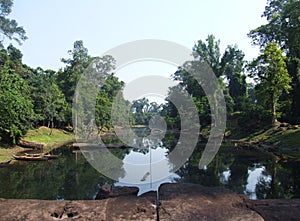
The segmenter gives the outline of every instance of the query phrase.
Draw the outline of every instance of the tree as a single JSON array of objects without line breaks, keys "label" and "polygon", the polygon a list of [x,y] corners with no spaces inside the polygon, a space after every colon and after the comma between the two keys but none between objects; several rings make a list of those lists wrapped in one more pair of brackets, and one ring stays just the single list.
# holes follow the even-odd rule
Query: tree
[{"label": "tree", "polygon": [[143,98],[133,101],[132,106],[134,115],[135,123],[135,124],[140,125],[145,125],[149,122],[147,122],[148,117],[147,114],[148,110],[150,103],[149,105],[149,100],[146,98]]},{"label": "tree", "polygon": [[[65,96],[67,103],[68,103],[67,118],[68,123],[71,124],[72,118],[72,106],[73,100],[76,104],[78,101],[78,96],[75,92],[76,87],[79,81],[81,76],[90,63],[92,58],[88,54],[88,49],[83,46],[83,41],[79,40],[74,42],[73,49],[68,51],[71,58],[66,59],[62,57],[61,61],[66,64],[66,67],[58,72],[57,81],[58,85]],[[74,121],[77,125],[77,117],[75,117]],[[74,125],[76,129],[76,125]]]},{"label": "tree", "polygon": [[143,97],[143,98],[136,100],[135,99],[132,103],[132,107],[131,107],[134,119],[134,123],[137,125],[148,125],[152,117],[162,112],[162,105],[159,104],[153,101],[154,102],[149,102],[149,100],[147,98]]},{"label": "tree", "polygon": [[9,40],[13,40],[20,44],[27,39],[25,30],[20,26],[17,25],[19,24],[15,21],[17,20],[7,18],[10,13],[11,13],[11,9],[13,5],[13,1],[11,0],[0,0],[0,38],[1,36],[0,43],[0,47],[3,47],[3,42],[4,38],[8,38]]},{"label": "tree", "polygon": [[[112,123],[112,115],[111,117],[112,111],[112,104],[118,92],[119,92],[123,89],[124,83],[125,82],[119,81],[119,79],[113,74],[109,74],[106,78],[103,85],[100,89],[96,102],[96,124],[101,131],[104,128],[109,129],[113,126]],[[121,115],[126,108],[120,106],[118,107],[120,111],[114,112],[114,114],[119,114]],[[123,116],[114,116],[115,120],[119,123],[123,123],[119,121],[125,117]],[[123,101],[125,102],[124,100],[122,101],[118,101],[116,105],[122,105],[122,104],[126,105]],[[113,64],[115,60],[110,60],[111,64]],[[111,69],[106,71],[107,72],[111,71]],[[113,66],[110,67],[113,68]]]},{"label": "tree", "polygon": [[234,102],[235,107],[233,108],[237,111],[242,109],[243,102],[247,97],[247,90],[246,75],[242,74],[243,69],[245,64],[244,57],[245,56],[243,52],[237,48],[237,46],[231,47],[233,46],[228,46],[221,60],[221,73],[226,77],[228,81],[228,85],[229,93],[232,98]]},{"label": "tree", "polygon": [[81,76],[86,68],[87,68],[91,61],[91,57],[88,54],[88,49],[84,47],[83,42],[84,41],[79,40],[75,41],[73,45],[73,49],[68,51],[68,52],[71,57],[67,59],[63,58],[60,60],[67,65],[66,66],[63,70],[59,71],[57,79],[59,85],[66,97],[68,103],[71,104],[73,101],[76,86],[79,81]]},{"label": "tree", "polygon": [[45,72],[42,68],[37,68],[34,72],[34,76],[31,77],[30,81],[32,88],[32,96],[34,99],[34,105],[36,114],[40,116],[39,120],[43,122],[43,126],[46,120],[47,126],[53,128],[55,123],[60,123],[64,122],[67,106],[66,100],[64,95],[56,83],[55,76],[55,72],[51,70],[46,70]]},{"label": "tree", "polygon": [[5,69],[0,71],[0,117],[0,140],[1,138],[5,141],[15,143],[26,133],[26,131],[30,128],[35,115],[33,108],[33,104],[30,95],[30,89],[27,83],[17,74],[10,70]]},{"label": "tree", "polygon": [[264,97],[266,102],[270,102],[271,109],[272,113],[272,119],[274,125],[277,121],[277,115],[276,110],[278,103],[279,98],[283,92],[289,93],[288,92],[291,87],[291,79],[288,73],[286,66],[285,60],[285,56],[283,56],[283,51],[279,49],[277,43],[269,43],[265,48],[261,50],[261,55],[251,63],[249,65],[250,76],[254,78],[258,83],[256,87],[257,94]]},{"label": "tree", "polygon": [[291,113],[291,121],[295,123],[300,122],[300,51],[300,22],[299,18],[300,10],[300,1],[296,0],[268,0],[263,16],[267,19],[268,23],[257,28],[251,31],[248,36],[252,38],[255,45],[258,45],[263,48],[267,44],[271,42],[277,42],[282,50],[286,53],[287,57],[286,61],[289,73],[292,78],[292,87],[291,94],[292,106],[290,111]]},{"label": "tree", "polygon": [[201,40],[199,40],[197,44],[194,45],[193,50],[193,54],[195,58],[195,59],[199,59],[200,61],[204,61],[208,63],[214,72],[217,77],[221,77],[220,68],[220,60],[221,56],[220,49],[219,44],[220,46],[220,40],[216,41],[214,35],[208,35],[207,40],[206,38],[206,43]]},{"label": "tree", "polygon": [[16,48],[12,45],[10,44],[6,49],[4,48],[0,50],[0,67],[3,71],[5,68],[8,72],[12,72],[14,71],[15,73],[20,75],[23,79],[28,80],[32,74],[32,69],[22,63],[22,58],[23,56],[20,50]]}]

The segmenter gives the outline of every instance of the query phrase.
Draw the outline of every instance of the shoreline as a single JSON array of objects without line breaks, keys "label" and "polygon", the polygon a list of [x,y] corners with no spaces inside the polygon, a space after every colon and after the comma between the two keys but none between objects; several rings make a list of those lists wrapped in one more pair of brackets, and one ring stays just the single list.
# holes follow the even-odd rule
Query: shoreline
[{"label": "shoreline", "polygon": [[34,130],[30,130],[21,140],[18,144],[14,145],[10,144],[0,144],[0,163],[4,164],[9,161],[13,160],[13,155],[16,155],[21,152],[38,149],[42,149],[44,153],[48,153],[54,149],[59,148],[65,145],[75,142],[75,138],[72,134],[60,129],[52,129],[53,135],[50,135],[50,128],[45,127],[41,127]]},{"label": "shoreline", "polygon": [[[62,146],[76,142],[74,135],[69,134],[68,136],[61,139],[54,139],[47,143],[43,142],[34,141],[34,139],[24,138],[21,140],[20,144],[14,146],[5,144],[3,148],[0,143],[0,163],[4,163],[9,161],[13,159],[12,155],[15,155],[19,153],[27,150],[42,149],[44,153],[48,153],[53,150],[62,147]],[[293,148],[290,148],[279,145],[269,143],[263,140],[253,141],[249,141],[242,139],[236,140],[227,138],[223,140],[222,145],[226,145],[230,144],[231,145],[238,150],[255,150],[262,151],[269,154],[273,154],[274,156],[281,157],[284,155],[289,158],[299,158],[294,156],[298,154],[298,151],[293,151]],[[62,130],[55,129],[58,131],[65,133],[67,133]],[[110,135],[110,133],[105,134],[103,135]]]},{"label": "shoreline", "polygon": [[[34,148],[30,147],[26,147],[19,145],[17,145],[11,148],[4,148],[0,147],[0,151],[5,152],[0,155],[3,157],[0,157],[0,163],[2,163],[4,164],[12,160],[13,160],[11,163],[15,160],[13,157],[13,155],[17,155],[22,152],[34,150],[37,150]],[[73,139],[63,139],[65,140],[55,141],[45,145],[43,148],[44,153],[46,154],[52,151],[53,150],[72,143],[76,140]]]}]

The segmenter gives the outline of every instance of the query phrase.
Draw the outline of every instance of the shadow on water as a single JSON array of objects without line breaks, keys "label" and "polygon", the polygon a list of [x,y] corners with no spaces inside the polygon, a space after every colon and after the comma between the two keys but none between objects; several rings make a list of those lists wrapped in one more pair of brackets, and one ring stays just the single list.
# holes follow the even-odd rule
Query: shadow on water
[{"label": "shadow on water", "polygon": [[[230,146],[223,146],[212,162],[207,167],[205,170],[199,170],[198,165],[204,146],[199,144],[195,149],[192,155],[184,165],[175,173],[170,173],[170,177],[163,182],[183,182],[200,184],[206,186],[224,186],[237,193],[247,194],[251,199],[280,198],[300,198],[300,161],[276,161],[271,155],[255,150],[250,151],[236,150]],[[106,184],[122,185],[122,181],[126,180],[127,173],[125,168],[124,176],[117,182],[103,176],[89,164],[81,153],[75,150],[70,146],[66,146],[59,149],[55,150],[54,154],[61,154],[60,159],[42,162],[27,162],[17,161],[13,164],[0,168],[0,198],[33,199],[68,200],[79,199],[85,200],[90,199],[94,199],[101,185]],[[143,151],[136,149],[122,149],[112,151],[114,155],[123,160],[138,162],[140,160],[149,158],[149,151]],[[177,139],[172,135],[163,140],[158,147],[152,150],[153,157],[165,159]],[[172,159],[168,159],[170,164],[172,164]],[[150,179],[147,175],[144,179]]]}]

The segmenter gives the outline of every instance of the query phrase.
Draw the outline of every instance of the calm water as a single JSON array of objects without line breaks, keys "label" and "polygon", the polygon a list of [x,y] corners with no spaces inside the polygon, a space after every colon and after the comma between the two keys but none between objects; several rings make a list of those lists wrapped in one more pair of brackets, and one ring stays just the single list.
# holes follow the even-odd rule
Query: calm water
[{"label": "calm water", "polygon": [[[209,164],[205,170],[198,170],[198,163],[203,151],[203,145],[199,144],[190,158],[176,173],[170,173],[169,177],[159,182],[153,183],[151,187],[148,180],[154,177],[148,176],[144,176],[146,184],[141,184],[137,185],[140,189],[140,193],[157,188],[160,183],[167,182],[182,182],[195,183],[207,186],[224,186],[232,190],[237,193],[243,193],[247,195],[252,199],[275,198],[287,198],[300,197],[300,162],[279,161],[275,163],[275,159],[271,156],[257,151],[248,151],[236,150],[229,146],[223,146],[211,164]],[[54,151],[57,154],[61,154],[60,159],[43,162],[24,162],[18,161],[12,165],[4,167],[0,167],[0,198],[37,199],[94,199],[101,184],[128,185],[126,182],[136,179],[141,180],[145,171],[129,171],[125,166],[123,172],[120,176],[118,182],[109,179],[102,175],[90,165],[82,154],[77,152],[70,146],[66,146]],[[111,151],[124,162],[139,163],[149,162],[150,158],[154,162],[158,160],[166,160],[166,157],[176,141],[173,135],[158,143],[154,149],[149,150],[129,149]],[[161,170],[168,170],[168,164],[161,166]]]}]

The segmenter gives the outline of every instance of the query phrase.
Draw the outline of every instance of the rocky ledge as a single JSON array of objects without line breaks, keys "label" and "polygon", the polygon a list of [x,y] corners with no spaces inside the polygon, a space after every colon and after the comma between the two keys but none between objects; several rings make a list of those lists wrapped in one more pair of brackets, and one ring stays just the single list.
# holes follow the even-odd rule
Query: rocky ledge
[{"label": "rocky ledge", "polygon": [[[260,221],[261,220],[297,220],[300,216],[300,200],[290,200],[272,201],[273,200],[253,201],[249,200],[244,196],[235,194],[224,188],[210,188],[192,184],[164,184],[159,188],[160,196],[159,216],[160,220],[241,220],[245,221],[250,220]],[[156,192],[150,192],[138,197],[135,195],[136,189],[127,188],[122,193],[121,188],[111,189],[106,187],[99,192],[103,199],[101,200],[79,201],[59,201],[25,200],[0,199],[0,214],[1,220],[157,220],[156,199]],[[103,193],[107,195],[103,197]]]}]

